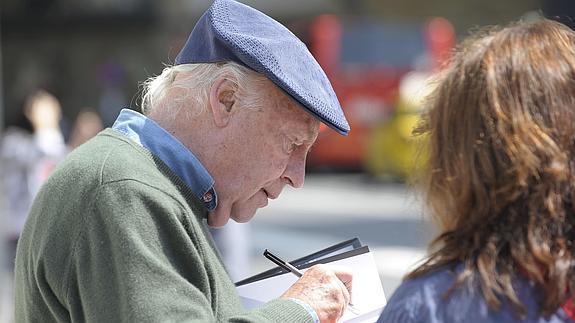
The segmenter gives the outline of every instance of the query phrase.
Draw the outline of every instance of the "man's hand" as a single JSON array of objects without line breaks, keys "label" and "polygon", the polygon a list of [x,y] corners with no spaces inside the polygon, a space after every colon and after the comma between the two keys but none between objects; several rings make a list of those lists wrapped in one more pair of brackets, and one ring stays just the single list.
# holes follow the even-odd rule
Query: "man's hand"
[{"label": "man's hand", "polygon": [[300,279],[285,292],[281,297],[298,299],[310,305],[316,312],[321,322],[336,322],[343,314],[347,306],[351,299],[351,289],[352,275],[351,271],[342,268],[323,265],[315,265],[307,270]]}]

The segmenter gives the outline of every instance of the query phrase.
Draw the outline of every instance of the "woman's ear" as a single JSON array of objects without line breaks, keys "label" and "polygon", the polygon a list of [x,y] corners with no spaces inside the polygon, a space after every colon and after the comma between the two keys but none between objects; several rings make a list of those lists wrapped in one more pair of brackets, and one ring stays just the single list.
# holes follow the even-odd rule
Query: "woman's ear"
[{"label": "woman's ear", "polygon": [[210,88],[209,97],[209,106],[216,126],[220,127],[224,127],[227,125],[232,114],[232,111],[236,102],[238,87],[237,83],[227,78],[223,77],[215,81]]}]

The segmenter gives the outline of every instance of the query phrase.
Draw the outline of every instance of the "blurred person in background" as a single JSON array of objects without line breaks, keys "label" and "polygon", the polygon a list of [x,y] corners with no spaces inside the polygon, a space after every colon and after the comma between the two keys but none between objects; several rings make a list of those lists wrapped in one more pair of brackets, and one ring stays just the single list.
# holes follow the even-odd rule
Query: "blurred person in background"
[{"label": "blurred person in background", "polygon": [[172,66],[146,82],[142,102],[142,113],[123,109],[113,126],[71,152],[40,190],[34,202],[19,243],[16,262],[16,321],[21,322],[102,322],[125,321],[150,322],[170,321],[219,322],[335,322],[345,311],[351,296],[351,271],[324,266],[313,266],[279,298],[250,311],[245,309],[213,245],[207,226],[222,227],[230,218],[237,222],[248,222],[258,209],[279,196],[284,186],[303,187],[306,155],[317,137],[321,121],[342,134],[347,134],[349,126],[327,77],[301,41],[275,20],[252,8],[232,0],[216,0],[200,19]]},{"label": "blurred person in background", "polygon": [[20,120],[17,125],[8,128],[0,139],[0,164],[1,182],[5,196],[7,217],[8,257],[7,262],[11,271],[14,264],[16,245],[34,197],[40,186],[66,153],[66,148],[59,124],[61,117],[61,107],[57,98],[44,90],[39,90],[28,96],[25,102]]},{"label": "blurred person in background", "polygon": [[428,111],[419,131],[427,134],[429,158],[424,186],[428,205],[441,232],[432,244],[433,250],[424,263],[409,274],[390,299],[378,322],[566,322],[574,319],[573,294],[575,287],[575,140],[575,33],[560,23],[548,20],[539,20],[534,22],[520,22],[501,29],[480,33],[464,42],[439,78],[428,103]]},{"label": "blurred person in background", "polygon": [[102,120],[96,111],[90,108],[83,108],[79,113],[75,121],[71,131],[70,138],[68,142],[68,146],[69,150],[73,150],[93,137],[99,133],[103,129],[103,125]]},{"label": "blurred person in background", "polygon": [[[57,98],[44,90],[38,90],[26,98],[18,123],[6,129],[0,138],[0,190],[3,194],[3,203],[2,242],[5,247],[2,254],[5,258],[0,264],[8,264],[6,269],[11,277],[13,273],[17,244],[33,199],[39,188],[66,153],[66,148],[59,124],[61,117],[61,107]],[[13,318],[12,289],[12,277],[0,286],[0,322],[12,322]]]}]

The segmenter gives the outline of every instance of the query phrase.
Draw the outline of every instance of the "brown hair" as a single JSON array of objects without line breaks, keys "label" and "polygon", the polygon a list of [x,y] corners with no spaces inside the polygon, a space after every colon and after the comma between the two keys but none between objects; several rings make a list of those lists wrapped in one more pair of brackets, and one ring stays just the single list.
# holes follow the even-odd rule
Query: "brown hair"
[{"label": "brown hair", "polygon": [[527,277],[536,285],[541,312],[545,315],[553,314],[570,296],[575,289],[574,207],[575,177],[575,33],[560,23],[545,19],[533,22],[519,22],[502,29],[485,31],[466,41],[460,46],[438,79],[437,86],[428,101],[429,108],[418,131],[428,134],[429,159],[423,182],[427,203],[441,232],[431,245],[434,251],[423,264],[406,277],[413,278],[445,265],[462,262],[464,266],[451,290],[477,278],[483,296],[492,309],[500,308],[502,298],[509,300],[519,316],[526,313],[511,283],[518,277]]}]

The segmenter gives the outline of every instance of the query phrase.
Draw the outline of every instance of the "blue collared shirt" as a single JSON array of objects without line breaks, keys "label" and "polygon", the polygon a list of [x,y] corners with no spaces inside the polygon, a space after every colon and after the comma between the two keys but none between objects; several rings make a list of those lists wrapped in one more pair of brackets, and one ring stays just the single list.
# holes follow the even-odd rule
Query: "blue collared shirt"
[{"label": "blue collared shirt", "polygon": [[214,189],[214,180],[205,168],[192,152],[177,139],[152,120],[137,112],[129,109],[122,109],[112,128],[120,132],[149,151],[160,159],[189,186],[198,199],[204,202],[206,208],[210,211],[214,209],[217,205],[217,195]]}]

